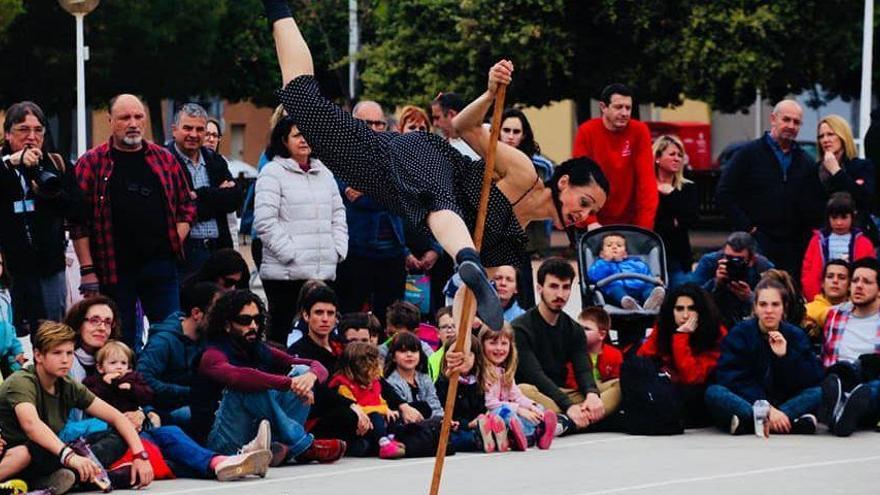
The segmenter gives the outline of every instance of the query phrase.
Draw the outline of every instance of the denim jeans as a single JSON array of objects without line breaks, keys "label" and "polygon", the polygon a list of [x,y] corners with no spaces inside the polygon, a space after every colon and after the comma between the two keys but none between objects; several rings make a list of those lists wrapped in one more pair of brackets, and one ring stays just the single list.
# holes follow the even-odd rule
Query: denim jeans
[{"label": "denim jeans", "polygon": [[522,425],[522,429],[527,439],[532,439],[534,436],[537,424],[517,414],[516,411],[507,405],[502,405],[502,406],[491,412],[499,416],[509,428],[511,419],[515,414]]},{"label": "denim jeans", "polygon": [[[722,385],[712,385],[706,391],[705,398],[707,407],[719,428],[725,430],[729,428],[732,415],[738,416],[742,422],[749,426],[753,424],[752,404],[743,399]],[[805,414],[813,412],[817,409],[821,402],[821,388],[817,386],[804,389],[797,395],[780,405],[773,405],[785,414],[792,421]]]},{"label": "denim jeans", "polygon": [[185,280],[189,276],[195,273],[206,263],[213,251],[212,247],[217,246],[218,239],[197,239],[188,237],[184,243],[183,249],[184,251],[184,259],[179,262],[178,267],[181,279]]},{"label": "denim jeans", "polygon": [[[272,426],[272,438],[288,446],[290,450],[289,457],[294,457],[302,453],[310,447],[313,441],[313,436],[305,431],[304,425],[311,406],[289,390],[271,390],[249,393],[226,389],[216,414],[212,428],[208,436],[207,445],[213,451],[226,455],[234,455],[241,446],[250,441],[256,434],[259,422],[264,419],[268,419]],[[295,366],[290,376],[296,376],[308,370],[307,366]]]},{"label": "denim jeans", "polygon": [[177,476],[206,478],[211,476],[210,462],[217,454],[199,445],[177,426],[164,426],[157,428],[142,431],[140,437],[154,443],[159,449],[167,461],[172,464],[172,470]]},{"label": "denim jeans", "polygon": [[483,451],[482,442],[479,431],[478,429],[470,429],[463,425],[458,430],[452,431],[450,433],[449,441],[453,446],[456,452],[476,452]]},{"label": "denim jeans", "polygon": [[187,428],[191,421],[191,410],[189,406],[185,406],[169,411],[158,411],[161,417],[163,424],[175,425],[183,428]]},{"label": "denim jeans", "polygon": [[36,275],[17,275],[10,291],[14,312],[15,324],[19,330],[29,329],[30,333],[35,333],[39,320],[49,319],[55,321],[62,321],[66,311],[67,288],[65,275],[66,271],[62,270],[54,274],[43,277]]},{"label": "denim jeans", "polygon": [[149,261],[136,268],[129,270],[120,270],[117,284],[103,288],[103,292],[113,299],[119,307],[122,329],[122,340],[138,353],[143,346],[143,330],[139,328],[137,314],[137,304],[140,300],[144,313],[151,323],[161,322],[171,314],[179,310],[179,280],[176,262],[170,258]]}]

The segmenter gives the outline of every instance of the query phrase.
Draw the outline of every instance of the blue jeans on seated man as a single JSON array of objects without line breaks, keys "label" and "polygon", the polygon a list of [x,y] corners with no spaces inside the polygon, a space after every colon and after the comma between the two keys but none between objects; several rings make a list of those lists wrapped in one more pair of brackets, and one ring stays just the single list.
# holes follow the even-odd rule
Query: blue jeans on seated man
[{"label": "blue jeans on seated man", "polygon": [[[726,431],[730,429],[730,423],[733,415],[738,416],[745,432],[751,432],[753,428],[753,405],[731,391],[722,385],[712,385],[706,390],[705,399],[707,407],[719,428]],[[780,405],[772,405],[782,412],[792,421],[805,414],[814,413],[820,404],[822,395],[820,386],[804,388],[800,393]]]},{"label": "blue jeans on seated man", "polygon": [[153,443],[159,448],[172,471],[179,477],[200,478],[209,478],[214,474],[210,468],[210,462],[217,454],[199,445],[177,426],[163,426],[145,430],[140,433],[140,437]]},{"label": "blue jeans on seated man", "polygon": [[178,426],[184,429],[188,428],[191,420],[191,410],[189,406],[185,406],[172,410],[157,410],[156,412],[160,414],[163,425],[173,425]]},{"label": "blue jeans on seated man", "polygon": [[[289,457],[292,458],[306,451],[313,444],[314,437],[305,431],[304,426],[311,406],[289,390],[271,390],[249,393],[226,389],[216,414],[212,428],[208,436],[207,448],[224,455],[235,455],[241,446],[253,439],[261,420],[268,419],[271,424],[273,441],[284,443],[289,449]],[[289,376],[298,376],[310,370],[307,366],[298,365],[293,367]]]},{"label": "blue jeans on seated man", "polygon": [[118,275],[118,284],[102,287],[102,292],[115,301],[119,308],[119,316],[122,326],[122,340],[138,354],[143,346],[143,330],[140,326],[137,315],[137,304],[139,300],[144,312],[150,322],[161,322],[171,314],[179,310],[179,278],[175,260],[170,257],[148,261],[134,268],[120,269]]}]

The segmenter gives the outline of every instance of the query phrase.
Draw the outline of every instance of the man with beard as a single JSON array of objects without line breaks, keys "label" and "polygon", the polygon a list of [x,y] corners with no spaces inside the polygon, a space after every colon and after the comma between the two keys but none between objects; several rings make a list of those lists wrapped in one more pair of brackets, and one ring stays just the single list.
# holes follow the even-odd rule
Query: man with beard
[{"label": "man with beard", "polygon": [[207,316],[220,293],[220,289],[216,284],[209,282],[201,282],[185,286],[181,290],[181,304],[182,312],[173,313],[164,321],[151,326],[147,343],[138,359],[137,368],[154,392],[153,404],[163,423],[177,425],[185,429],[189,427],[191,416],[189,405],[190,387],[196,371],[195,360],[204,347],[204,335],[208,320]]},{"label": "man with beard", "polygon": [[150,322],[160,322],[179,309],[179,279],[176,261],[181,254],[183,244],[196,217],[196,211],[183,169],[167,149],[145,140],[143,136],[146,119],[146,111],[143,104],[135,95],[123,94],[111,99],[109,121],[112,135],[108,141],[86,152],[77,162],[75,169],[77,181],[85,197],[84,221],[71,227],[71,232],[82,275],[80,291],[87,296],[100,292],[114,299],[119,307],[123,330],[122,340],[139,353],[142,346],[136,308],[139,301]]},{"label": "man with beard", "polygon": [[[613,411],[607,409],[601,398],[587,356],[587,346],[584,332],[581,326],[563,310],[569,299],[575,274],[569,262],[561,258],[549,258],[542,263],[537,274],[539,304],[511,322],[515,332],[519,363],[515,378],[524,394],[531,399],[558,414],[561,428],[556,431],[561,434],[573,428],[581,430],[600,421]],[[565,388],[567,364],[571,362],[578,388],[574,389]]]},{"label": "man with beard", "polygon": [[[264,304],[257,295],[247,290],[237,290],[226,293],[218,299],[208,317],[206,348],[198,360],[198,372],[191,389],[190,399],[192,416],[201,420],[191,423],[192,438],[202,442],[207,437],[207,447],[221,454],[233,454],[250,439],[255,438],[246,448],[271,448],[273,455],[271,465],[275,466],[289,462],[335,462],[345,453],[346,443],[340,440],[317,440],[303,427],[314,399],[315,382],[325,382],[328,377],[327,370],[317,361],[295,358],[266,344],[263,339],[266,321]],[[213,424],[204,420],[214,417]]]},{"label": "man with beard", "polygon": [[806,304],[806,316],[803,326],[815,343],[821,340],[828,312],[832,307],[846,302],[849,295],[850,279],[850,267],[846,261],[839,259],[828,261],[824,270],[821,291],[812,301]]},{"label": "man with beard", "polygon": [[849,436],[864,422],[876,423],[878,414],[877,406],[880,395],[880,306],[878,282],[880,263],[874,258],[863,258],[853,263],[850,302],[833,308],[828,313],[825,328],[825,339],[822,355],[823,363],[829,373],[822,385],[823,404],[818,417],[828,425],[832,433],[838,436]]}]

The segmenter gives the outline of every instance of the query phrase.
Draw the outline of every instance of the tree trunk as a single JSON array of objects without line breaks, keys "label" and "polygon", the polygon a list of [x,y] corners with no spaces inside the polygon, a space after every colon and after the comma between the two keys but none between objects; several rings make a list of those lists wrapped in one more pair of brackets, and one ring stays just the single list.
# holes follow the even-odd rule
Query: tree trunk
[{"label": "tree trunk", "polygon": [[147,96],[146,101],[149,113],[153,142],[160,145],[163,145],[165,141],[165,136],[164,121],[162,113],[162,98],[155,96]]}]

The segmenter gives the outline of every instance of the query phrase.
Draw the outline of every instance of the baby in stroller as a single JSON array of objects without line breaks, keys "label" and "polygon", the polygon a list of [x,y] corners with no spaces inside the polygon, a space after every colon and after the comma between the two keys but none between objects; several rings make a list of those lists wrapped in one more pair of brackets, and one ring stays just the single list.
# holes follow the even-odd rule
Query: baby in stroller
[{"label": "baby in stroller", "polygon": [[[651,270],[648,265],[638,257],[628,255],[625,237],[621,233],[611,232],[603,237],[599,257],[588,270],[589,279],[597,281],[618,273],[632,273],[652,276]],[[627,310],[638,310],[655,311],[659,310],[665,296],[665,289],[638,278],[623,278],[611,282],[600,289],[607,303],[618,306]]]}]

